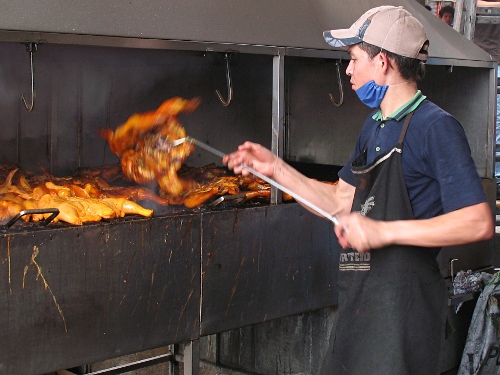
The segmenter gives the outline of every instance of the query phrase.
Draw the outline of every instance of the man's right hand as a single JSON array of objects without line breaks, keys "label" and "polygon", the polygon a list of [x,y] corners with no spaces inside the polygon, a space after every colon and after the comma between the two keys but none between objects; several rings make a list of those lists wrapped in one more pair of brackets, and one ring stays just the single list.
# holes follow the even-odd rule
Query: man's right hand
[{"label": "man's right hand", "polygon": [[251,173],[242,168],[242,164],[249,166],[261,173],[272,178],[274,175],[276,167],[280,160],[280,159],[269,150],[259,144],[253,143],[248,141],[238,147],[238,150],[225,156],[222,161],[228,168],[233,170],[235,174],[249,175]]}]

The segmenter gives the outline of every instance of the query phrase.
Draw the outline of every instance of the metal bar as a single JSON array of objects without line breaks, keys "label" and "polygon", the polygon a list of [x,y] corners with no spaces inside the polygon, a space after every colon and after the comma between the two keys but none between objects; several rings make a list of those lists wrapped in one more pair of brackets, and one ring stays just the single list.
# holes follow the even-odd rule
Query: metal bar
[{"label": "metal bar", "polygon": [[200,147],[221,158],[223,158],[226,154],[192,137],[186,135],[185,140],[194,144]]},{"label": "metal bar", "polygon": [[170,361],[168,375],[180,375],[180,370],[179,365],[180,359],[177,357],[180,357],[179,350],[179,345],[177,344],[173,344],[169,345],[169,347],[170,352],[172,352],[174,356],[174,358]]},{"label": "metal bar", "polygon": [[46,219],[40,221],[40,225],[45,226],[49,224],[59,213],[59,209],[55,208],[51,208],[47,209],[33,209],[23,210],[7,222],[4,227],[8,229],[9,228],[21,218],[24,216],[28,215],[39,214],[51,214],[48,218],[44,218]]},{"label": "metal bar", "polygon": [[200,353],[199,340],[194,340],[185,344],[184,349],[184,375],[200,375]]},{"label": "metal bar", "polygon": [[[273,83],[272,114],[272,144],[271,149],[273,153],[279,157],[283,157],[284,145],[283,147],[284,133],[284,49],[279,49],[277,54],[273,58]],[[282,198],[276,187],[273,186],[271,190],[271,204],[281,204]]]},{"label": "metal bar", "polygon": [[486,7],[482,6],[476,8],[476,13],[477,15],[492,16],[500,16],[500,8],[498,7]]},{"label": "metal bar", "polygon": [[337,217],[330,214],[325,211],[299,195],[291,191],[275,181],[264,175],[252,168],[242,163],[242,167],[256,176],[269,183],[274,187],[292,196],[294,199],[320,214],[329,220],[335,225],[337,225],[338,221]]},{"label": "metal bar", "polygon": [[108,375],[119,374],[126,372],[132,371],[151,366],[168,361],[172,360],[174,356],[173,353],[167,353],[161,355],[125,364],[106,369],[93,372],[86,374],[89,375],[95,375],[104,374]]},{"label": "metal bar", "polygon": [[[194,51],[219,52],[231,52],[254,53],[269,55],[275,55],[277,47],[273,46],[253,45],[233,43],[223,43],[196,41],[170,40],[113,36],[65,34],[50,32],[22,31],[0,30],[0,41],[5,42],[15,42],[24,43],[28,40],[36,43],[81,45],[111,47],[149,49],[164,49]],[[324,51],[329,56],[333,51]],[[305,50],[315,54],[315,50]]]},{"label": "metal bar", "polygon": [[477,15],[476,18],[476,23],[481,24],[500,24],[500,15],[494,16],[489,16]]}]

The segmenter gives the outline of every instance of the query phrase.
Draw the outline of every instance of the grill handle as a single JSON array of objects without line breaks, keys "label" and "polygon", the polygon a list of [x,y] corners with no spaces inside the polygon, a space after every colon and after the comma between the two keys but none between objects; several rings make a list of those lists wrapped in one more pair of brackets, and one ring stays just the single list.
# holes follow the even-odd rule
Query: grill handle
[{"label": "grill handle", "polygon": [[33,209],[23,210],[20,212],[5,224],[4,228],[9,228],[22,217],[26,215],[37,214],[44,214],[51,213],[51,215],[47,218],[41,221],[40,221],[39,225],[44,226],[45,226],[51,222],[59,213],[59,209],[55,208],[49,208],[47,209]]}]

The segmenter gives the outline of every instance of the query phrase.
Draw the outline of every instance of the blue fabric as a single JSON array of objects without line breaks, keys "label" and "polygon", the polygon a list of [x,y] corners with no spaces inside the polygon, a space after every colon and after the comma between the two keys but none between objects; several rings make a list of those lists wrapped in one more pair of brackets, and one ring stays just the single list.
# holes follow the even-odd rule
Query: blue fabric
[{"label": "blue fabric", "polygon": [[362,39],[358,36],[354,36],[350,38],[339,39],[332,36],[331,31],[326,31],[322,34],[326,42],[330,45],[334,47],[344,47],[349,46],[355,44],[361,43]]},{"label": "blue fabric", "polygon": [[[405,138],[402,156],[404,176],[415,218],[420,219],[432,217],[472,205],[488,201],[483,188],[474,163],[471,156],[470,148],[463,128],[455,118],[428,100],[424,100],[415,111]],[[404,122],[404,117],[395,119],[375,120],[372,115],[367,118],[356,143],[355,149],[348,162],[339,172],[339,177],[351,185],[355,185],[350,166],[353,160],[367,147],[368,164],[376,157],[396,145]]]},{"label": "blue fabric", "polygon": [[383,86],[375,83],[373,80],[367,82],[362,86],[355,91],[358,97],[362,102],[364,104],[371,108],[378,108],[382,101],[389,86],[385,85]]}]

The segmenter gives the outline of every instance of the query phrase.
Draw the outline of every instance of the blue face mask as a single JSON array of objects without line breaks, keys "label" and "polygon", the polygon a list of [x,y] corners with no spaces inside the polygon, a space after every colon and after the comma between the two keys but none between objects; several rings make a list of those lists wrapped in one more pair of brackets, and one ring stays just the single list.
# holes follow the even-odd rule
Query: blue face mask
[{"label": "blue face mask", "polygon": [[359,88],[355,92],[361,101],[366,105],[371,108],[378,108],[380,105],[389,86],[384,86],[376,84],[373,79]]}]

